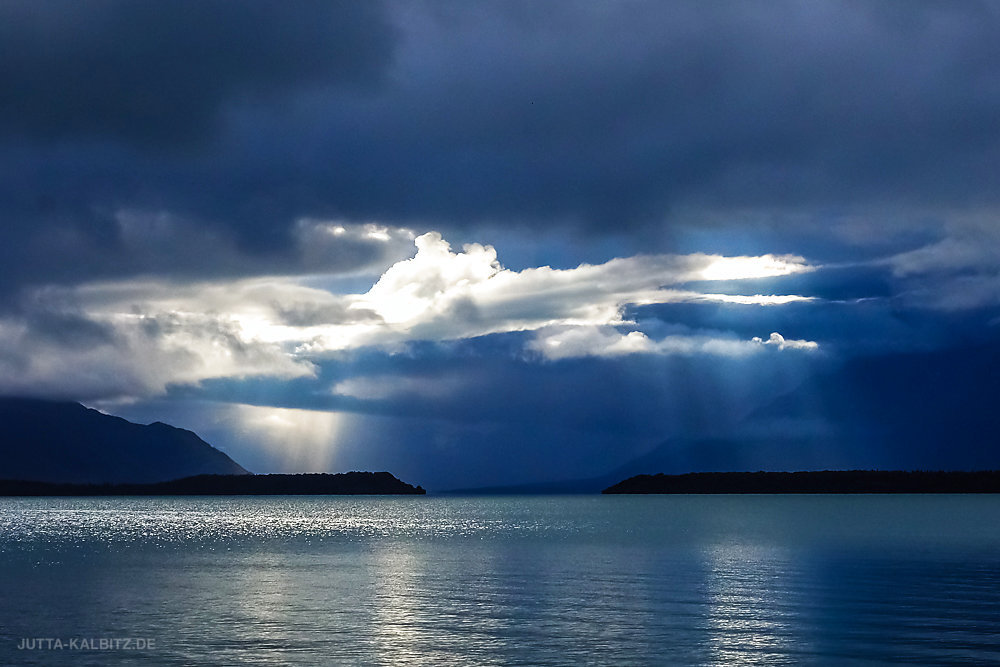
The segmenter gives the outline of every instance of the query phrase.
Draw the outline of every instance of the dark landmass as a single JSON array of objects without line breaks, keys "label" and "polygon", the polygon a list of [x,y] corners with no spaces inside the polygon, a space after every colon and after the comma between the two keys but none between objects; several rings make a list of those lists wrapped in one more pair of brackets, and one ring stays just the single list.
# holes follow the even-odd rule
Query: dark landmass
[{"label": "dark landmass", "polygon": [[875,471],[852,470],[848,471],[780,472],[730,472],[692,473],[677,475],[637,475],[602,490],[603,494],[876,494],[923,493],[1000,493],[1000,471]]},{"label": "dark landmass", "polygon": [[384,495],[425,494],[424,489],[401,481],[388,472],[349,472],[334,474],[323,474],[201,475],[151,484],[73,484],[10,480],[0,480],[0,496],[147,496],[170,495]]},{"label": "dark landmass", "polygon": [[87,408],[77,403],[17,398],[0,398],[0,479],[21,480],[67,484],[91,484],[118,483],[141,484],[161,482],[199,475],[248,475],[247,471],[228,456],[189,431],[158,422],[148,425],[140,425]]}]

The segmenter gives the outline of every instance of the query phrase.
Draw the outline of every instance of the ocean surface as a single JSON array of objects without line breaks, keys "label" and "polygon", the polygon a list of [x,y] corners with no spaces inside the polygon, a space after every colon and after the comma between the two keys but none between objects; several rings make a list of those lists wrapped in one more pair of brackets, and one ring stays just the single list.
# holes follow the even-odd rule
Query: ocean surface
[{"label": "ocean surface", "polygon": [[551,665],[1000,664],[1000,496],[861,496],[279,497],[0,498],[0,665],[319,665],[323,664],[424,665]]}]

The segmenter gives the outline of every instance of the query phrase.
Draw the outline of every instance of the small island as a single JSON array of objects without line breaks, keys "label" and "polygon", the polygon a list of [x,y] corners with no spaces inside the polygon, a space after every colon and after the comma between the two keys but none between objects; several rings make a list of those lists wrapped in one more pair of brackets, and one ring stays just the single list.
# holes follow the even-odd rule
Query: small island
[{"label": "small island", "polygon": [[707,472],[673,475],[661,474],[643,474],[629,478],[603,490],[602,494],[891,494],[914,493],[1000,493],[1000,471],[901,471],[850,470],[846,471],[770,472]]},{"label": "small island", "polygon": [[421,486],[413,486],[400,480],[388,472],[348,472],[335,474],[314,473],[310,474],[209,474],[192,476],[169,481],[143,484],[81,484],[10,480],[0,480],[0,496],[141,496],[180,495],[420,495],[426,492]]}]

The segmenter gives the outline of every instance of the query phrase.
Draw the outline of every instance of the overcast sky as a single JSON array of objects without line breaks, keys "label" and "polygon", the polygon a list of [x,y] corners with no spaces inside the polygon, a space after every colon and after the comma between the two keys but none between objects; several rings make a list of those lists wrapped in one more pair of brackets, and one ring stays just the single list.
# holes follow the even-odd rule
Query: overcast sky
[{"label": "overcast sky", "polygon": [[0,4],[0,393],[75,400],[140,422],[160,420],[194,430],[254,472],[384,469],[431,489],[599,476],[645,455],[660,471],[858,467],[1000,468],[995,401],[1000,365],[1000,6],[992,2],[594,2],[397,2],[11,1]]}]

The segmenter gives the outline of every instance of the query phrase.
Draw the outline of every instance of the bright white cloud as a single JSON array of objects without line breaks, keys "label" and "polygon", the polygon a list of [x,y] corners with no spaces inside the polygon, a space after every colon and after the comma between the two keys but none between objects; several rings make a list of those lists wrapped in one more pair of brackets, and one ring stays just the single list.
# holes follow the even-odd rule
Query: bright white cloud
[{"label": "bright white cloud", "polygon": [[366,294],[345,297],[349,309],[378,314],[380,322],[337,324],[316,332],[311,350],[338,349],[363,344],[400,342],[411,339],[454,339],[511,331],[527,331],[554,326],[597,326],[623,324],[622,313],[627,304],[641,305],[702,300],[739,304],[775,305],[808,299],[797,295],[727,295],[702,293],[670,287],[719,275],[728,279],[784,275],[812,270],[802,257],[776,256],[726,258],[713,255],[653,255],[614,259],[599,265],[584,264],[573,269],[533,268],[517,272],[503,268],[493,247],[470,243],[457,254],[439,234],[431,232],[416,238],[417,255],[392,266]]},{"label": "bright white cloud", "polygon": [[579,326],[576,327],[555,327],[541,331],[530,344],[530,349],[540,353],[545,357],[553,360],[558,359],[591,356],[612,357],[638,353],[651,353],[655,351],[655,343],[640,331],[633,331],[623,335],[613,327]]},{"label": "bright white cloud", "polygon": [[813,341],[803,340],[787,339],[777,332],[772,332],[766,341],[758,337],[754,337],[751,342],[755,344],[775,346],[780,350],[788,349],[809,350],[814,350],[818,348],[818,343]]},{"label": "bright white cloud", "polygon": [[797,295],[738,295],[716,294],[702,294],[698,295],[691,295],[690,299],[693,301],[711,301],[723,303],[746,305],[759,305],[768,306],[783,305],[795,302],[806,302],[814,300],[814,297],[808,297]]},{"label": "bright white cloud", "polygon": [[761,256],[712,257],[708,264],[699,271],[701,279],[710,281],[726,280],[755,279],[793,274],[808,270],[804,258],[792,255],[780,255],[766,254]]},{"label": "bright white cloud", "polygon": [[[310,360],[349,349],[368,346],[393,346],[416,340],[453,340],[505,332],[540,331],[533,346],[549,358],[593,355],[610,356],[640,353],[743,354],[748,342],[678,337],[652,340],[639,330],[621,334],[613,327],[628,326],[623,314],[629,305],[708,301],[745,306],[775,306],[808,298],[795,295],[729,295],[697,291],[689,286],[703,281],[777,276],[813,270],[803,258],[794,256],[722,257],[715,255],[641,255],[559,270],[546,266],[515,271],[502,267],[494,247],[469,243],[458,253],[435,231],[414,238],[412,232],[375,226],[303,221],[297,230],[303,242],[326,254],[335,254],[338,241],[389,246],[406,241],[417,253],[389,265],[366,291],[335,291],[336,280],[326,281],[318,274],[173,284],[155,280],[95,283],[76,287],[38,289],[28,304],[40,313],[76,313],[82,319],[109,332],[113,340],[100,345],[76,346],[36,341],[26,321],[5,322],[0,364],[25,366],[23,373],[6,373],[7,377],[24,376],[27,387],[59,382],[67,367],[97,385],[120,385],[121,392],[162,393],[170,384],[194,384],[210,378],[256,376],[297,377],[314,372]],[[358,385],[341,387],[347,395],[369,394],[379,388]],[[778,347],[798,347],[801,341],[786,341]]]},{"label": "bright white cloud", "polygon": [[756,336],[749,341],[708,335],[673,335],[654,340],[642,332],[634,331],[623,333],[611,326],[593,327],[557,327],[540,331],[529,347],[550,360],[591,356],[600,357],[614,357],[633,354],[682,355],[703,354],[730,357],[744,356],[760,352],[764,345],[773,345],[780,350],[789,349],[812,350],[818,349],[818,344],[812,341],[798,340],[787,340],[777,333],[772,333],[768,342]]},{"label": "bright white cloud", "polygon": [[365,308],[376,312],[387,325],[407,325],[422,319],[447,314],[458,300],[473,298],[483,285],[503,271],[497,259],[497,252],[491,247],[474,244],[466,245],[462,253],[451,253],[450,245],[436,233],[429,233],[415,238],[417,253],[413,258],[399,262],[388,269],[367,293],[353,300],[351,308]]}]

